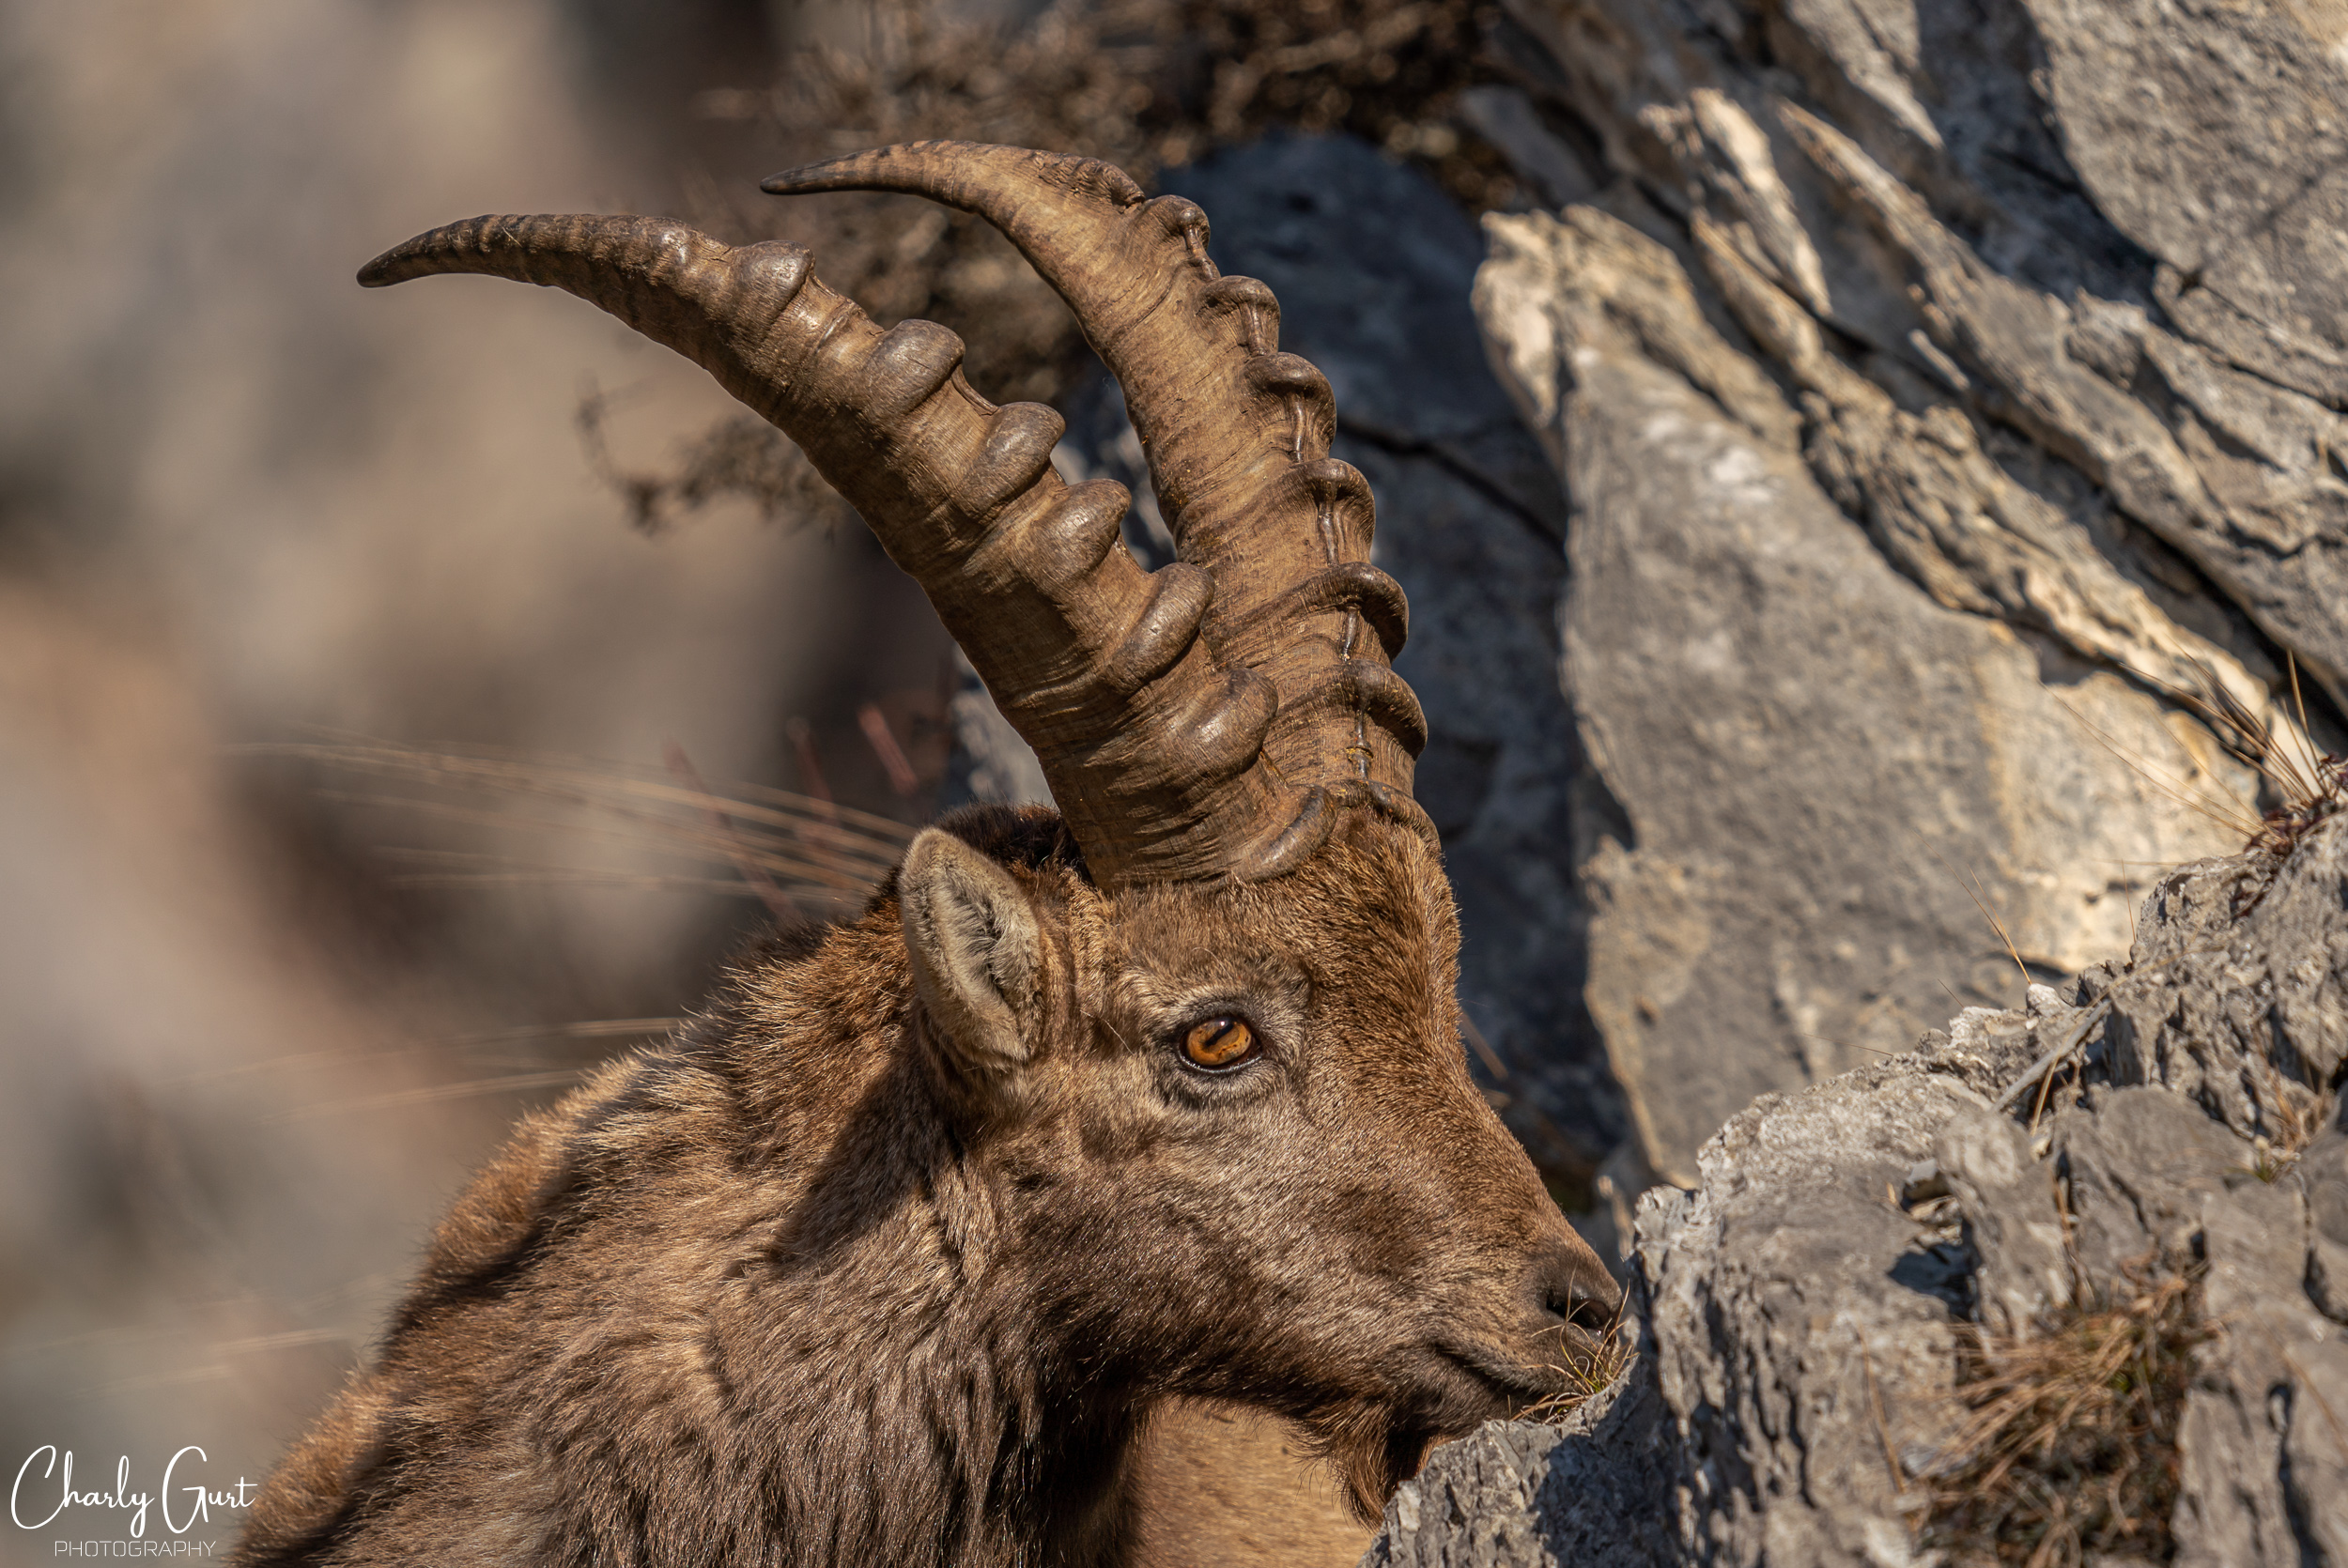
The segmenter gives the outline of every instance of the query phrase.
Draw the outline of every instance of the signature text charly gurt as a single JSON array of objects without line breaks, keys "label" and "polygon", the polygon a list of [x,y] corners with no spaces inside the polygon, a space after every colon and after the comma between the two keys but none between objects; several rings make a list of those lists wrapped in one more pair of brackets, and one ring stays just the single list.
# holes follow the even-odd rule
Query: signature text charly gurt
[{"label": "signature text charly gurt", "polygon": [[72,1510],[116,1514],[127,1527],[130,1539],[143,1539],[150,1523],[160,1523],[162,1531],[177,1537],[202,1524],[216,1523],[215,1514],[249,1509],[259,1484],[240,1477],[226,1485],[211,1482],[201,1471],[209,1456],[200,1446],[182,1446],[163,1468],[159,1484],[151,1491],[134,1487],[129,1456],[119,1457],[110,1484],[77,1487],[73,1452],[44,1444],[29,1454],[16,1470],[10,1497],[10,1517],[17,1527],[30,1530],[44,1530],[56,1523],[78,1526],[87,1521],[67,1517]]}]

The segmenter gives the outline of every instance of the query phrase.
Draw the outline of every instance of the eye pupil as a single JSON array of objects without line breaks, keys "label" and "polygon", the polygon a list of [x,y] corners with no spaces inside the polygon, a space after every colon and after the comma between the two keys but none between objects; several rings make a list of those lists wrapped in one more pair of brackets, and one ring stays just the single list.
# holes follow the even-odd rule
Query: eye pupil
[{"label": "eye pupil", "polygon": [[1245,1021],[1229,1016],[1202,1021],[1190,1027],[1184,1038],[1184,1054],[1196,1065],[1208,1068],[1223,1068],[1234,1065],[1253,1052],[1255,1045],[1253,1030]]}]

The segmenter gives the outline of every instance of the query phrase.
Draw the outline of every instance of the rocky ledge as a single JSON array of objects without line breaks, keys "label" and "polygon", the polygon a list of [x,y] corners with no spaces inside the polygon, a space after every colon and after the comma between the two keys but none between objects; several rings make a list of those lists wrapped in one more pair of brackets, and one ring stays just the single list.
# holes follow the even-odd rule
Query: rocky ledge
[{"label": "rocky ledge", "polygon": [[2203,861],[2168,874],[2142,908],[2128,961],[2092,969],[2064,993],[2036,985],[2024,1010],[1969,1009],[1910,1053],[1751,1104],[1702,1147],[1695,1191],[1657,1188],[1639,1200],[1631,1248],[1639,1356],[1627,1376],[1560,1425],[1504,1423],[1442,1451],[1395,1499],[1365,1564],[1528,1565],[2055,1563],[2348,1564],[2348,1131],[2339,1103],[2348,1060],[2348,815],[2305,833],[2292,853]]}]

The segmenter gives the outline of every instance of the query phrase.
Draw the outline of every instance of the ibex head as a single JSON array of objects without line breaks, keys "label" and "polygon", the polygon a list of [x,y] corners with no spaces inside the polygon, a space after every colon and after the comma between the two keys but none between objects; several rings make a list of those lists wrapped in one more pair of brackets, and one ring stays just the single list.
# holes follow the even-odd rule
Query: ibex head
[{"label": "ibex head", "polygon": [[[965,382],[954,334],[919,320],[883,332],[785,243],[734,249],[666,221],[608,217],[483,218],[419,236],[365,269],[371,285],[448,270],[487,272],[568,289],[693,358],[796,440],[918,580],[1043,766],[1061,812],[983,810],[922,835],[863,920],[744,967],[729,1000],[669,1055],[624,1071],[536,1128],[450,1222],[378,1377],[462,1357],[477,1401],[497,1336],[599,1332],[619,1275],[663,1270],[657,1311],[691,1310],[719,1326],[672,1367],[657,1333],[626,1340],[672,1421],[707,1370],[749,1443],[792,1454],[755,1503],[772,1530],[802,1532],[796,1561],[849,1560],[852,1538],[895,1560],[1012,1560],[1016,1539],[1080,1561],[1107,1553],[1121,1449],[1160,1397],[1233,1399],[1303,1422],[1373,1512],[1431,1441],[1555,1389],[1616,1294],[1465,1074],[1455,993],[1458,930],[1432,829],[1409,792],[1426,722],[1390,661],[1407,628],[1401,591],[1368,561],[1374,513],[1364,477],[1327,453],[1334,420],[1326,380],[1277,346],[1278,306],[1262,283],[1216,274],[1200,210],[1094,161],[935,142],[867,153],[774,177],[770,192],[889,189],[927,194],[993,220],[1058,290],[1123,388],[1181,559],[1147,573],[1121,547],[1122,486],[1062,484],[1049,462],[1062,422],[1040,405],[993,406]],[[833,1464],[874,1467],[937,1534],[891,1532],[862,1501],[808,1519],[860,1483],[806,1481]],[[518,1320],[444,1296],[446,1280],[532,1280],[544,1298]],[[263,1514],[279,1560],[344,1528],[325,1503]],[[357,1439],[290,1462],[291,1484],[361,1460]],[[517,1354],[515,1380],[548,1364]],[[604,1316],[567,1312],[585,1291]]]},{"label": "ibex head", "polygon": [[1438,862],[1420,838],[1369,813],[1348,813],[1296,868],[1275,879],[1095,888],[1069,856],[1028,860],[982,819],[965,825],[994,855],[936,829],[918,840],[898,878],[901,919],[922,1007],[917,1026],[938,1103],[951,1106],[993,1193],[994,1247],[1062,1350],[1139,1408],[1166,1394],[1209,1397],[1272,1408],[1317,1433],[1367,1514],[1414,1470],[1429,1443],[1552,1391],[1608,1318],[1614,1287],[1464,1075],[1454,1001],[1458,932]]}]

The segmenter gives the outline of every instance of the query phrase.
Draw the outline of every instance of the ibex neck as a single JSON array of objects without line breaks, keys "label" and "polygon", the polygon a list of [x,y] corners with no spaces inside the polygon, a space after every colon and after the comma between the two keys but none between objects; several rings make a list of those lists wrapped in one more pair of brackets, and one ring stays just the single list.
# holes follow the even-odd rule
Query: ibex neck
[{"label": "ibex neck", "polygon": [[[1040,1271],[1009,1233],[983,1158],[956,1129],[918,1053],[868,1038],[856,1064],[826,1076],[735,1077],[746,1092],[737,1128],[775,1129],[780,1134],[753,1156],[773,1173],[760,1211],[730,1214],[710,1239],[734,1279],[713,1297],[705,1352],[743,1419],[746,1453],[760,1455],[765,1496],[790,1499],[784,1514],[823,1535],[793,1542],[788,1561],[814,1563],[1106,1568],[1122,1557],[1121,1493],[1135,1428],[1121,1387],[1104,1385],[1096,1348],[1080,1343],[1084,1330],[1035,1299]],[[780,1091],[764,1101],[750,1083]]]},{"label": "ibex neck", "polygon": [[[753,1451],[775,1457],[766,1484],[802,1499],[796,1516],[824,1523],[830,1540],[799,1542],[794,1563],[867,1563],[1108,1568],[1121,1554],[1120,1502],[1135,1428],[1121,1399],[1078,1386],[1062,1348],[1039,1344],[1039,1324],[1012,1292],[965,1276],[953,1296],[939,1296],[935,1214],[916,1199],[845,1268],[811,1268],[777,1278],[727,1338],[740,1375]],[[814,1390],[805,1387],[808,1367],[825,1368]]]},{"label": "ibex neck", "polygon": [[399,1309],[381,1359],[289,1459],[256,1510],[238,1559],[247,1568],[466,1561],[785,1562],[803,1568],[1110,1568],[1123,1553],[1119,1498],[1133,1436],[1120,1390],[1069,1337],[1075,1330],[1032,1299],[1036,1268],[1002,1233],[981,1154],[964,1147],[900,1031],[904,962],[873,922],[835,934],[826,964],[768,971],[677,1048],[614,1067],[559,1110],[527,1123],[440,1228],[422,1279]]}]

